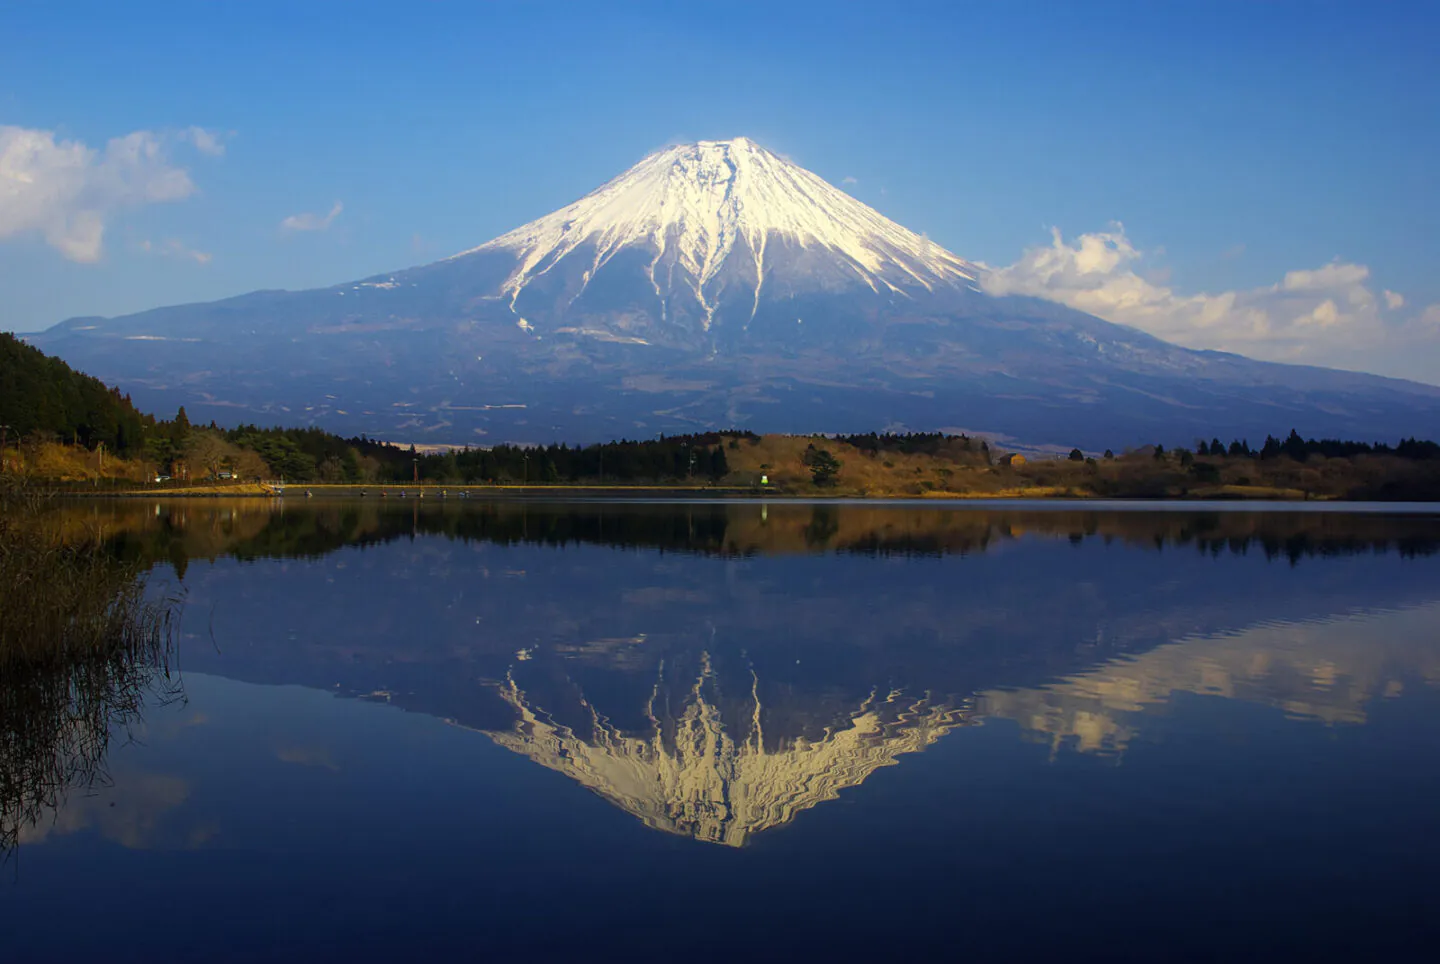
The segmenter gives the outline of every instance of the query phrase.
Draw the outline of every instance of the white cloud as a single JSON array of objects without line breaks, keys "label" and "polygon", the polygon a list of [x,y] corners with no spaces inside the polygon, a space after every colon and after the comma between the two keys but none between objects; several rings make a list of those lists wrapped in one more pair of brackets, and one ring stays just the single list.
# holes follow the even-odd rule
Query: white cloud
[{"label": "white cloud", "polygon": [[200,153],[211,156],[220,156],[224,154],[226,149],[221,134],[198,126],[191,126],[181,133],[181,138],[190,142]]},{"label": "white cloud", "polygon": [[36,233],[68,259],[89,264],[100,260],[107,222],[120,211],[148,204],[182,200],[197,190],[187,171],[169,161],[167,147],[178,141],[188,141],[205,151],[191,131],[179,136],[141,130],[110,140],[103,149],[92,148],[77,140],[57,140],[54,131],[0,125],[0,240]]},{"label": "white cloud", "polygon": [[844,176],[840,182],[844,185],[859,185],[859,179],[852,176]]},{"label": "white cloud", "polygon": [[328,213],[324,215],[308,212],[304,212],[286,217],[282,221],[280,225],[281,230],[288,232],[305,231],[326,231],[343,211],[343,205],[340,201],[336,201]]},{"label": "white cloud", "polygon": [[1435,335],[1440,323],[1440,304],[1413,318],[1382,317],[1381,302],[1393,312],[1406,304],[1402,296],[1385,290],[1379,297],[1371,288],[1369,267],[1337,260],[1317,268],[1288,271],[1277,284],[1252,289],[1186,295],[1135,270],[1145,254],[1134,246],[1121,223],[1105,231],[1083,234],[1068,243],[1055,228],[1049,245],[1029,249],[1011,266],[985,269],[980,281],[984,291],[996,295],[1029,295],[1062,303],[1108,320],[1138,328],[1186,347],[1231,351],[1263,359],[1351,368],[1360,367],[1423,378],[1431,362],[1440,363],[1440,342]]},{"label": "white cloud", "polygon": [[213,254],[190,247],[178,239],[169,239],[159,244],[154,244],[148,240],[142,241],[140,245],[141,250],[147,253],[190,260],[202,265],[209,264],[213,259]]},{"label": "white cloud", "polygon": [[1369,277],[1369,270],[1366,266],[1344,263],[1336,261],[1314,270],[1299,270],[1287,272],[1281,285],[1285,291],[1326,291],[1359,284]]}]

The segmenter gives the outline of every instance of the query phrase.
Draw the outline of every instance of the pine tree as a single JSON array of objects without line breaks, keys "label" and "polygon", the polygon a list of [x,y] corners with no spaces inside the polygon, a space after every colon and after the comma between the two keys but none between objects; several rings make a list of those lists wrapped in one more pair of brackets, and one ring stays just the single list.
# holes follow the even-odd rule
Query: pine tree
[{"label": "pine tree", "polygon": [[712,479],[718,481],[726,476],[729,472],[728,460],[726,455],[724,446],[718,446],[712,451],[709,462],[709,474]]}]

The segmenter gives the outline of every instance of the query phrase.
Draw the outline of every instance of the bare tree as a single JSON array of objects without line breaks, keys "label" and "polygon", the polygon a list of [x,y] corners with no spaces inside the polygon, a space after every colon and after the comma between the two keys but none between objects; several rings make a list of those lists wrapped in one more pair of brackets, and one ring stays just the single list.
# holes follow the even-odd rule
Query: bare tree
[{"label": "bare tree", "polygon": [[318,467],[318,473],[321,481],[331,483],[343,481],[345,476],[344,464],[340,459],[332,455],[323,460]]},{"label": "bare tree", "polygon": [[236,454],[232,463],[232,468],[237,478],[244,480],[264,479],[272,474],[269,466],[259,454],[250,449],[239,449]]},{"label": "bare tree", "polygon": [[212,477],[216,475],[224,464],[229,461],[236,449],[215,433],[207,430],[192,430],[186,443],[185,452],[185,461],[191,465],[203,468]]}]

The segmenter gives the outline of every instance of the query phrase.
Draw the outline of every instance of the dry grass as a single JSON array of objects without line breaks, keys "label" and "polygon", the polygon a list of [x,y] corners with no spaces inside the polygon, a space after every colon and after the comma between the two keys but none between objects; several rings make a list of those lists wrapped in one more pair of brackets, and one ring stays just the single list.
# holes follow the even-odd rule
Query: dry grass
[{"label": "dry grass", "polygon": [[[1287,458],[1268,459],[1198,457],[1184,461],[1175,452],[1159,459],[1139,453],[1108,459],[1073,461],[1062,458],[1036,458],[1014,467],[997,463],[985,466],[978,456],[952,451],[934,455],[882,451],[872,454],[826,436],[769,436],[740,441],[726,452],[731,471],[727,484],[756,485],[761,475],[768,476],[771,490],[781,495],[916,498],[1059,498],[1312,500],[1317,499],[1380,498],[1435,499],[1440,493],[1440,466],[1385,456],[1325,459],[1314,455],[1303,463]],[[801,457],[811,444],[834,455],[842,464],[833,486],[816,487]]]},{"label": "dry grass", "polygon": [[[195,484],[170,488],[142,489],[138,494],[154,495],[166,497],[183,496],[221,496],[234,497],[238,496],[259,497],[266,497],[274,494],[271,488],[257,483],[237,483]],[[292,492],[305,487],[292,485],[290,488]]]},{"label": "dry grass", "polygon": [[[893,452],[867,453],[851,445],[825,436],[795,436],[765,435],[755,441],[743,440],[725,452],[731,471],[726,483],[756,484],[762,474],[768,476],[770,487],[784,492],[818,495],[909,498],[946,497],[1035,498],[1091,495],[1087,490],[1066,484],[1035,484],[1007,469],[959,462],[931,455]],[[829,451],[842,463],[834,486],[818,487],[811,482],[811,472],[801,459],[810,445]]]},{"label": "dry grass", "polygon": [[6,451],[6,460],[12,473],[53,482],[75,483],[96,482],[147,482],[151,476],[151,466],[139,460],[127,460],[89,450],[83,447],[52,442],[37,445],[13,446]]}]

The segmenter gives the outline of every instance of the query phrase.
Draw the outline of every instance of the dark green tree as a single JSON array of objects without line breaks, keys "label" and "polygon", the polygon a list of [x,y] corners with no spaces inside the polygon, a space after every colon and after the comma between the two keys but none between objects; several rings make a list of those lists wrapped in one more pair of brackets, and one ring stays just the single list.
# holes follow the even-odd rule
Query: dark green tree
[{"label": "dark green tree", "polygon": [[[729,473],[729,466],[724,446],[717,446],[712,452],[709,458],[708,474],[712,480],[718,481]],[[734,444],[733,439],[730,444]]]},{"label": "dark green tree", "polygon": [[813,483],[818,486],[826,487],[835,485],[842,463],[827,449],[818,449],[811,443],[802,457],[802,461],[811,471]]}]

